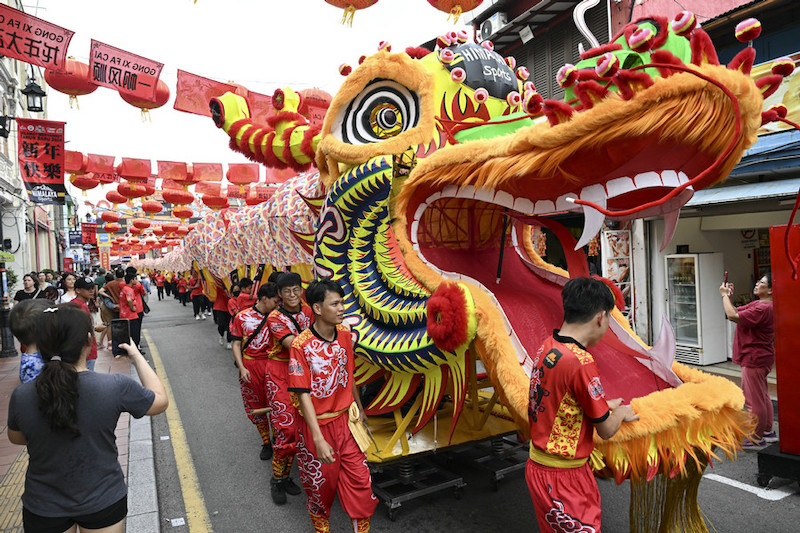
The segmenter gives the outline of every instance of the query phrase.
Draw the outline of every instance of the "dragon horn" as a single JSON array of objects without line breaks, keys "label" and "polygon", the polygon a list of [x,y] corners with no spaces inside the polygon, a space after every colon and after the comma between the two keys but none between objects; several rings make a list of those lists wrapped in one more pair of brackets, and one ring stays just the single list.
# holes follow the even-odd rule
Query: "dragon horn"
[{"label": "dragon horn", "polygon": [[226,93],[218,98],[213,98],[209,104],[213,119],[216,125],[227,133],[231,139],[230,147],[252,160],[274,168],[291,168],[298,171],[305,171],[311,166],[320,137],[320,127],[310,126],[304,117],[296,112],[301,98],[289,88],[277,90],[273,98],[273,106],[278,113],[269,117],[266,124],[260,124],[252,120],[249,107],[246,99],[233,93]]}]

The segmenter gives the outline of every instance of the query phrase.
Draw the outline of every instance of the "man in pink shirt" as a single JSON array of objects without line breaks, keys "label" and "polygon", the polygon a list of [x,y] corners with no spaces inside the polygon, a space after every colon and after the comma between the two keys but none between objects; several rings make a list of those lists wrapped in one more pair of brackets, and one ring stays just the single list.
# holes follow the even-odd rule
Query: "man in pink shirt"
[{"label": "man in pink shirt", "polygon": [[[88,307],[88,301],[94,297],[95,283],[90,277],[77,277],[74,286],[76,297],[71,302],[85,310],[92,318],[92,322],[94,326],[93,316]],[[91,350],[86,360],[87,367],[90,371],[94,371],[97,355],[97,342],[93,335]]]},{"label": "man in pink shirt", "polygon": [[133,272],[128,272],[125,277],[125,282],[120,293],[120,318],[130,320],[131,340],[135,343],[138,349],[140,343],[142,315],[143,315],[143,302],[137,274]]}]

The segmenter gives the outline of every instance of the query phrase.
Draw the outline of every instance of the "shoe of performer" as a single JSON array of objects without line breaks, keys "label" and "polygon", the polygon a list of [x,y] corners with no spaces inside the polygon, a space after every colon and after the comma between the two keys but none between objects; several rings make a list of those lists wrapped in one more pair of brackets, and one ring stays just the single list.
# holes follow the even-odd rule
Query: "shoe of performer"
[{"label": "shoe of performer", "polygon": [[231,350],[232,350],[232,344],[231,342],[227,342],[226,345],[226,349]]},{"label": "shoe of performer", "polygon": [[771,443],[778,442],[779,438],[776,432],[773,430],[774,431],[765,432],[762,436],[763,440],[767,443]]},{"label": "shoe of performer", "polygon": [[[756,439],[754,435],[750,437],[745,437],[743,441],[742,447],[747,450],[748,449],[761,449],[766,446],[766,442],[763,438],[759,440]],[[752,438],[754,440],[749,440]]]},{"label": "shoe of performer", "polygon": [[272,459],[273,455],[273,450],[271,442],[270,444],[263,444],[261,449],[260,456],[260,460],[265,461]]},{"label": "shoe of performer", "polygon": [[288,477],[283,480],[283,484],[285,492],[290,495],[299,495],[302,493],[302,489],[293,481],[291,477]]},{"label": "shoe of performer", "polygon": [[219,344],[222,345],[225,343],[224,338],[224,336],[220,336],[219,340]]},{"label": "shoe of performer", "polygon": [[286,492],[284,488],[284,484],[282,479],[271,478],[271,495],[273,502],[277,505],[284,505],[287,501]]},{"label": "shoe of performer", "polygon": [[207,319],[205,314],[201,312],[200,314],[200,318],[203,320]]},{"label": "shoe of performer", "polygon": [[200,315],[195,315],[195,320],[200,320],[200,318],[201,320]]}]

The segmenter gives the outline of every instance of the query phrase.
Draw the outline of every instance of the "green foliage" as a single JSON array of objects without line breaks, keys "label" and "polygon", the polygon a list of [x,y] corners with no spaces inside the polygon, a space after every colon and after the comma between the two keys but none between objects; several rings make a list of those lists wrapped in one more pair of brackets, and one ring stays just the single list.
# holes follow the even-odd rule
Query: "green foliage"
[{"label": "green foliage", "polygon": [[7,286],[10,294],[16,284],[18,280],[17,274],[11,268],[7,268],[6,270]]}]

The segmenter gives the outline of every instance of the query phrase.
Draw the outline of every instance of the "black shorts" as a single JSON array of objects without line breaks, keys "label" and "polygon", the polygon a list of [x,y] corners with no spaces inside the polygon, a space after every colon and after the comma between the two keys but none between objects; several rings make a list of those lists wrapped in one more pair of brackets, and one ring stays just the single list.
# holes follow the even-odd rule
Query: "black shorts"
[{"label": "black shorts", "polygon": [[23,523],[25,533],[62,533],[77,523],[81,528],[94,529],[99,529],[111,526],[123,520],[127,514],[127,495],[115,503],[97,512],[85,515],[65,518],[59,517],[44,517],[31,512],[23,507]]}]

